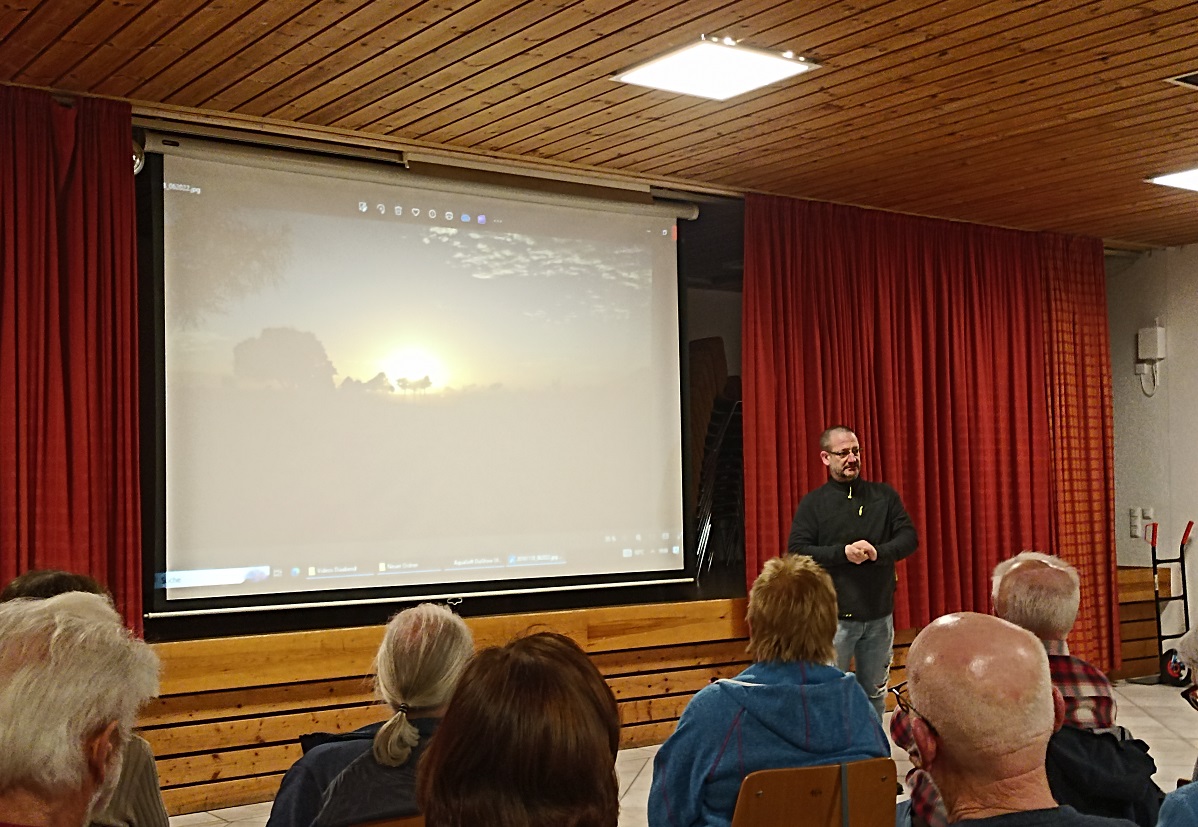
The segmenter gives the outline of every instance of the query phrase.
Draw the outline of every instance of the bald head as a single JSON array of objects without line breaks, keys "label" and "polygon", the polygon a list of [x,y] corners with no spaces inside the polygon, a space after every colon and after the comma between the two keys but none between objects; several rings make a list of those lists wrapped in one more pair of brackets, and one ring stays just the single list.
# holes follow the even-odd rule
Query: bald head
[{"label": "bald head", "polygon": [[907,663],[910,699],[919,713],[938,733],[939,759],[959,773],[989,776],[1017,775],[1044,763],[1046,745],[1054,726],[1054,703],[1047,659],[1043,646],[1031,633],[996,617],[972,613],[945,615],[923,629],[910,646]]},{"label": "bald head", "polygon": [[1061,558],[1037,552],[1026,551],[998,565],[993,574],[992,585],[995,613],[1000,617],[1030,631],[1042,640],[1065,640],[1071,630],[1076,619],[1080,602],[1080,579],[1076,570]]}]

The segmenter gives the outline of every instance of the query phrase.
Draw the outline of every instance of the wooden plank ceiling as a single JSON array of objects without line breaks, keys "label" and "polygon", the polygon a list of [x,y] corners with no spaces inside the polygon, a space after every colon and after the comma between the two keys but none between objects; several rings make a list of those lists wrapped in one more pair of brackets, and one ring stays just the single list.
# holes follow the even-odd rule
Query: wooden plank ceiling
[{"label": "wooden plank ceiling", "polygon": [[[1018,228],[1090,235],[1127,249],[1198,243],[1198,195],[1144,183],[1149,176],[1198,166],[1198,91],[1164,81],[1198,69],[1198,5],[1192,0],[684,0],[47,0],[6,0],[0,7],[0,82],[127,99],[144,111],[288,122],[418,146],[437,145],[498,157],[516,157],[738,191],[761,191]],[[724,103],[618,85],[610,75],[706,34],[728,35],[760,47],[795,50],[824,68]]]}]

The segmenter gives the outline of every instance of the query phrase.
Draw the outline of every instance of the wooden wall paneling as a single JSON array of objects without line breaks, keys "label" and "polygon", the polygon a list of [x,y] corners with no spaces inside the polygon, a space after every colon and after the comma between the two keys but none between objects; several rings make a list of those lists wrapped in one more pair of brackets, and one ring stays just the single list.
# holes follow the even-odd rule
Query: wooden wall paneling
[{"label": "wooden wall paneling", "polygon": [[10,34],[26,25],[26,22],[42,4],[35,0],[18,0],[10,2],[6,5],[6,14],[0,18],[0,41],[5,40]]},{"label": "wooden wall paneling", "polygon": [[[421,123],[418,136],[422,139],[448,143],[468,143],[494,150],[497,138],[511,128],[520,126],[537,117],[539,107],[561,112],[599,93],[609,102],[621,95],[639,95],[642,91],[610,82],[610,75],[656,56],[679,44],[678,30],[693,30],[696,37],[706,31],[724,31],[751,14],[750,4],[739,4],[725,0],[703,0],[664,8],[661,14],[639,20],[631,25],[621,27],[616,38],[598,40],[576,51],[571,61],[564,56],[540,69],[524,83],[514,86],[515,96],[507,97],[514,85],[496,87],[474,101],[486,118],[478,119],[470,116],[432,128]],[[753,7],[784,8],[787,4],[767,0]],[[579,64],[589,64],[589,70],[578,72]]]},{"label": "wooden wall paneling", "polygon": [[459,11],[473,5],[476,0],[449,0],[442,2],[423,1],[398,7],[391,4],[370,3],[341,25],[334,25],[290,55],[287,62],[295,68],[293,73],[256,96],[239,104],[234,111],[253,116],[286,118],[288,107],[295,111],[306,112],[331,100],[330,94],[321,95],[321,90],[332,92],[355,88],[355,84],[342,78],[353,69],[390,52],[396,54],[395,62],[403,62],[396,47],[415,32],[434,30]]},{"label": "wooden wall paneling", "polygon": [[[447,3],[427,4],[421,8],[421,17],[435,21],[436,25],[416,25],[388,26],[392,36],[383,48],[362,60],[343,64],[334,75],[270,112],[270,116],[290,120],[301,120],[328,125],[334,123],[340,115],[355,108],[358,95],[369,95],[369,88],[377,88],[381,84],[402,85],[410,80],[407,67],[436,59],[436,54],[457,40],[461,35],[500,16],[506,6],[481,0],[452,0]],[[357,53],[356,46],[351,54]]]},{"label": "wooden wall paneling", "polygon": [[[622,48],[594,41],[582,44],[571,52],[574,65],[553,61],[513,83],[511,78],[464,102],[456,113],[437,114],[436,118],[412,123],[408,127],[426,139],[477,141],[491,150],[526,155],[532,152],[523,141],[539,147],[541,135],[586,133],[593,124],[606,122],[610,112],[627,104],[654,94],[640,87],[595,80],[594,74],[601,73],[605,79],[682,43],[677,35],[656,41],[650,39],[664,32],[692,31],[691,41],[700,35],[725,29],[748,29],[765,16],[794,13],[794,4],[756,4],[753,11],[740,4],[750,16],[732,20],[720,9],[689,18],[678,18],[680,12],[696,13],[698,6],[658,2],[642,11],[653,11],[654,17],[636,18],[631,26],[623,23],[624,10],[614,11],[600,22],[621,33]],[[818,17],[825,2],[804,7],[804,17]],[[468,117],[472,103],[485,104],[485,116]],[[574,70],[581,61],[594,66],[593,74],[580,74]],[[634,44],[627,39],[638,30],[643,40]],[[543,112],[535,108],[549,103]]]},{"label": "wooden wall paneling", "polygon": [[[1099,35],[1045,51],[1053,56],[1066,47],[1074,57],[1067,63],[1058,57],[1046,62],[1039,74],[1028,69],[1038,61],[1035,54],[1007,62],[997,78],[987,65],[980,78],[971,81],[967,73],[955,79],[962,85],[943,91],[934,106],[906,105],[897,111],[858,113],[856,129],[868,129],[868,133],[856,134],[851,130],[838,136],[838,141],[859,140],[854,158],[869,153],[872,147],[886,147],[889,152],[908,153],[913,145],[925,140],[927,120],[935,118],[936,131],[952,128],[952,152],[959,153],[976,142],[991,143],[1020,117],[1041,123],[1061,116],[1061,107],[1077,100],[1079,91],[1093,92],[1094,68],[1086,58],[1090,51],[1116,40],[1130,51],[1104,64],[1103,71],[1122,71],[1126,82],[1160,77],[1164,66],[1175,61],[1158,57],[1171,54],[1192,35],[1196,23],[1187,8],[1153,18],[1153,23],[1108,30],[1105,26]],[[778,148],[772,152],[767,149],[755,159],[753,173],[742,179],[752,187],[771,181],[781,169],[788,169],[785,141],[788,129],[776,130],[771,141]],[[864,170],[849,168],[810,175],[809,180],[816,184],[829,177],[842,184],[857,184],[872,178]],[[819,125],[805,124],[809,136]]]},{"label": "wooden wall paneling", "polygon": [[108,94],[128,98],[140,98],[142,89],[153,88],[155,79],[181,64],[191,67],[191,71],[199,73],[204,69],[189,57],[198,53],[198,48],[234,24],[244,14],[244,6],[239,3],[221,3],[207,2],[199,5],[188,16],[174,20],[162,19],[163,27],[154,35],[152,46],[133,53],[106,81],[104,86]]},{"label": "wooden wall paneling", "polygon": [[251,777],[267,772],[280,772],[291,766],[303,753],[297,740],[290,743],[224,751],[217,749],[174,757],[158,758],[156,762],[162,787],[168,788],[189,784],[227,779]]},{"label": "wooden wall paneling", "polygon": [[[22,79],[29,84],[48,87],[54,85],[63,73],[62,65],[72,66],[99,44],[105,42],[123,26],[137,11],[132,5],[117,3],[103,3],[92,6],[77,20],[56,36],[36,58],[25,65],[21,72]],[[45,4],[69,9],[72,4]]]},{"label": "wooden wall paneling", "polygon": [[[552,99],[554,114],[537,119],[537,127],[511,119],[494,120],[497,115],[505,115],[501,107],[494,107],[487,113],[493,120],[479,134],[491,149],[504,152],[550,156],[542,149],[547,143],[559,147],[563,141],[591,142],[600,128],[618,118],[641,134],[647,128],[654,133],[661,128],[662,123],[642,114],[669,101],[680,107],[694,106],[700,99],[684,96],[680,97],[625,84],[613,83],[609,76],[688,42],[676,36],[665,42],[654,40],[639,44],[635,52],[617,53],[603,57],[603,77],[576,77],[577,85],[569,87],[563,82]],[[813,25],[819,18],[820,9],[804,7],[800,10],[791,3],[769,7],[763,5],[742,18],[729,23],[707,16],[685,22],[681,26],[695,31],[689,41],[696,41],[701,33],[716,34],[731,31],[754,32],[804,20]],[[727,105],[703,101],[703,105],[723,108]],[[546,89],[548,84],[537,84],[537,89]],[[672,28],[680,28],[676,21]]]},{"label": "wooden wall paneling", "polygon": [[[304,72],[331,74],[335,69],[336,55],[359,38],[369,36],[393,18],[397,11],[391,4],[373,3],[368,0],[354,0],[334,5],[322,2],[302,17],[273,33],[252,51],[243,51],[222,67],[219,75],[225,82],[217,89],[210,91],[194,105],[225,112],[239,112],[244,105],[261,97],[286,84],[301,84],[300,75]],[[207,91],[202,87],[197,87],[194,94],[198,97]]]},{"label": "wooden wall paneling", "polygon": [[628,701],[619,704],[621,726],[651,722],[663,722],[676,721],[681,715],[694,693],[684,693],[682,694]]},{"label": "wooden wall paneling", "polygon": [[[369,71],[360,86],[310,113],[308,120],[341,128],[356,129],[403,108],[407,101],[437,92],[438,82],[432,79],[443,69],[465,68],[467,60],[475,67],[502,60],[504,34],[523,31],[551,14],[544,3],[527,1],[522,3],[492,4],[483,3],[459,14],[452,19],[454,24],[445,41],[421,51],[417,45],[414,58],[384,71]],[[441,91],[455,89],[447,77]]]},{"label": "wooden wall paneling", "polygon": [[[1130,678],[1158,674],[1160,645],[1156,635],[1156,609],[1154,581],[1152,569],[1148,567],[1130,567],[1120,566],[1117,570],[1117,585],[1119,596],[1120,641],[1122,656],[1122,664],[1120,668],[1111,672],[1111,678]],[[1161,596],[1166,597],[1171,594],[1171,571],[1168,567],[1160,569],[1158,581]]]},{"label": "wooden wall paneling", "polygon": [[[248,49],[258,49],[260,40],[271,32],[286,26],[299,15],[308,10],[316,0],[293,0],[287,3],[269,2],[254,5],[229,4],[235,8],[240,6],[242,13],[235,20],[228,20],[205,41],[192,44],[181,59],[149,78],[132,92],[137,96],[174,104],[184,105],[195,102],[195,96],[183,95],[179,93],[192,82],[212,72],[223,72],[223,66],[229,57]],[[218,25],[214,19],[211,27]]]},{"label": "wooden wall paneling", "polygon": [[171,695],[241,687],[281,684],[335,678],[358,674],[371,663],[381,640],[381,628],[340,629],[333,633],[319,631],[155,644],[163,663],[162,694]]},{"label": "wooden wall paneling", "polygon": [[157,728],[141,728],[140,733],[152,746],[156,755],[191,753],[219,747],[224,749],[293,741],[297,733],[320,732],[344,733],[390,717],[391,709],[376,702],[362,706],[307,711],[285,714],[275,713],[244,718],[185,725],[173,725]]},{"label": "wooden wall paneling", "polygon": [[299,709],[362,705],[374,701],[374,694],[367,676],[335,680],[165,696],[151,701],[139,714],[139,725],[145,727],[254,715],[273,714]]},{"label": "wooden wall paneling", "polygon": [[416,81],[378,86],[374,99],[333,122],[337,127],[387,132],[393,128],[391,122],[397,120],[408,123],[429,112],[448,107],[473,91],[512,76],[534,69],[547,59],[536,50],[542,43],[574,34],[580,43],[595,36],[587,30],[596,16],[611,5],[600,0],[584,0],[550,12],[550,7],[539,4],[526,5],[487,25],[488,37],[472,39],[462,38],[438,52],[436,64]]},{"label": "wooden wall paneling", "polygon": [[94,44],[68,69],[60,75],[54,84],[72,88],[92,86],[97,94],[118,95],[129,88],[125,77],[112,78],[129,62],[138,60],[143,53],[151,53],[157,48],[153,45],[159,36],[173,27],[184,24],[207,0],[152,0],[137,6],[129,6],[130,19],[108,38],[90,38]]},{"label": "wooden wall paneling", "polygon": [[[877,41],[868,36],[847,41],[837,30],[830,33],[831,39],[814,46],[803,44],[797,48],[819,62],[821,53],[837,56],[826,81],[820,83],[819,72],[801,78],[791,87],[763,94],[751,117],[737,119],[736,128],[744,135],[764,138],[757,148],[764,161],[770,157],[770,149],[783,150],[795,141],[829,129],[839,136],[868,124],[866,140],[893,117],[914,110],[926,113],[935,107],[942,95],[951,95],[959,88],[962,65],[974,60],[989,66],[1022,57],[1013,45],[1003,45],[1011,51],[1005,54],[981,34],[1022,24],[1044,26],[1044,14],[1035,3],[1022,1],[1017,5],[976,4],[973,10],[946,20],[945,29],[961,23],[966,24],[935,37],[919,35],[925,26],[936,26],[938,19],[922,20],[920,28],[899,32]],[[665,131],[656,153],[628,156],[635,165],[652,161],[655,169],[704,167],[722,160],[712,147],[685,140],[686,136]],[[897,90],[878,82],[879,76],[907,77],[919,70],[919,81]],[[721,124],[699,119],[692,134],[721,129]],[[923,64],[948,54],[953,60],[936,59],[933,66]],[[796,110],[805,114],[794,120]]]},{"label": "wooden wall paneling", "polygon": [[[794,161],[789,150],[795,140],[806,136],[809,149],[796,167],[807,172],[805,179],[817,186],[826,180],[849,181],[870,147],[891,148],[916,156],[910,147],[933,135],[943,142],[943,128],[953,127],[953,151],[959,154],[963,142],[975,135],[992,140],[1006,134],[997,124],[1015,114],[1051,111],[1063,102],[1077,101],[1077,83],[1083,83],[1092,94],[1093,67],[1084,60],[1087,51],[1131,36],[1136,27],[1116,28],[1105,18],[1097,21],[1082,10],[1071,11],[1064,19],[1051,18],[1053,29],[1036,9],[1025,13],[1028,20],[1021,32],[1044,47],[1040,52],[1006,54],[995,49],[992,38],[975,38],[976,56],[969,56],[970,48],[920,74],[917,84],[881,99],[867,90],[852,92],[843,84],[834,87],[838,106],[779,126],[769,110],[762,108],[752,120],[740,124],[746,133],[769,128],[772,135],[759,143],[753,159],[753,174],[743,179],[757,186],[767,184]],[[635,169],[685,176],[721,159],[708,151],[690,152],[687,146],[674,151],[662,145],[652,168],[633,163]],[[840,149],[851,141],[856,148],[844,169],[825,156],[819,142],[810,142],[810,136],[823,134],[825,129],[834,129]],[[1091,29],[1094,34],[1070,47],[1077,53],[1071,66],[1059,66],[1061,49],[1052,39],[1068,41]],[[849,84],[875,83],[875,72],[850,76]],[[1064,87],[1064,101],[1060,95],[1044,100],[1065,80],[1075,85]],[[1036,75],[1031,67],[1048,64],[1054,58],[1053,70]],[[1175,12],[1167,17],[1182,20],[1188,13]],[[1033,78],[1042,89],[1027,88]],[[936,129],[924,129],[933,118]]]},{"label": "wooden wall paneling", "polygon": [[[693,98],[661,95],[652,107],[637,114],[639,118],[663,125],[651,134],[626,130],[613,118],[608,126],[590,131],[591,142],[571,149],[567,143],[541,146],[540,153],[580,163],[601,164],[619,158],[628,165],[657,164],[664,158],[685,156],[705,149],[704,133],[743,134],[749,139],[777,136],[778,131],[793,130],[811,134],[805,118],[794,119],[795,112],[812,110],[820,104],[836,101],[839,108],[847,93],[835,78],[862,80],[863,91],[876,95],[876,75],[918,62],[922,51],[951,48],[952,34],[934,38],[932,30],[947,19],[958,25],[970,19],[988,20],[997,14],[993,5],[954,0],[910,8],[884,6],[829,27],[821,43],[805,42],[802,30],[788,23],[756,35],[753,42],[791,49],[820,63],[820,54],[836,55],[834,70],[831,66],[825,83],[821,83],[818,70],[787,85],[766,88],[753,94],[753,116],[745,118],[745,108],[722,105],[696,105]],[[869,65],[868,73],[852,72],[861,65]],[[702,123],[701,132],[693,127]]]},{"label": "wooden wall paneling", "polygon": [[[5,5],[6,14],[0,17],[0,37],[4,37],[4,48],[0,50],[0,75],[8,77],[19,77],[22,70],[33,62],[46,49],[74,25],[80,16],[80,9],[72,4],[59,3],[20,2]],[[12,37],[17,33],[21,37]]]},{"label": "wooden wall paneling", "polygon": [[742,639],[647,649],[626,650],[595,654],[590,658],[605,676],[633,673],[645,668],[663,669],[678,668],[690,668],[700,666],[738,662],[749,662],[746,650],[747,641]]},{"label": "wooden wall paneling", "polygon": [[[279,777],[299,755],[298,735],[312,731],[348,731],[386,716],[386,708],[374,703],[367,679],[357,673],[369,665],[382,635],[382,627],[357,628],[156,644],[164,665],[162,684],[167,695],[151,704],[140,718],[141,731],[154,748],[167,806],[175,813],[268,799],[276,791]],[[747,662],[744,599],[618,607],[467,619],[479,647],[502,643],[523,632],[550,629],[568,634],[592,655],[618,698],[625,746],[657,743],[671,730],[691,696],[714,678],[736,675]]]},{"label": "wooden wall paneling", "polygon": [[[472,78],[468,89],[455,96],[436,95],[424,97],[369,124],[370,131],[418,136],[465,118],[474,118],[478,123],[495,116],[494,107],[501,102],[529,95],[529,90],[576,70],[579,64],[587,60],[587,50],[597,49],[595,42],[634,26],[645,18],[677,6],[666,0],[649,0],[613,9],[611,4],[596,0],[593,9],[587,3],[579,7],[592,13],[584,26],[566,29],[559,34],[546,37],[526,50],[525,54],[504,63],[501,67],[489,66]],[[564,56],[555,58],[554,51]]]},{"label": "wooden wall paneling", "polygon": [[[1148,136],[1163,130],[1182,134],[1187,115],[1177,110],[1176,97],[1164,88],[1154,109],[1151,96],[1139,102],[1124,100],[1128,116],[1120,119],[1075,119],[1065,128],[1027,132],[1014,127],[1010,140],[993,141],[991,146],[977,153],[978,168],[960,161],[942,159],[941,171],[960,173],[964,187],[938,198],[927,198],[928,210],[941,212],[963,206],[983,207],[988,202],[999,208],[1008,207],[1026,193],[1026,181],[1022,188],[1011,184],[1009,174],[1002,175],[1003,164],[1018,164],[1020,168],[1036,175],[1037,185],[1058,202],[1078,201],[1077,194],[1085,188],[1086,178],[1071,174],[1059,161],[1082,145],[1096,159],[1117,159],[1120,152],[1133,153],[1146,168],[1151,168],[1151,154],[1167,159],[1196,142],[1182,138],[1178,145],[1162,147]],[[1105,172],[1100,166],[1087,176],[1091,185],[1103,184]],[[1060,213],[1059,203],[1047,209],[1049,215]],[[1032,212],[1046,213],[1045,206],[1034,204]],[[1041,149],[1058,153],[1054,162]],[[888,184],[885,191],[897,193],[894,185]],[[978,196],[982,191],[991,195],[986,200]],[[1063,192],[1056,186],[1060,184],[1068,184]],[[1131,186],[1143,185],[1138,178]],[[907,179],[911,173],[904,171],[903,179]],[[1083,198],[1081,206],[1091,206]]]},{"label": "wooden wall paneling", "polygon": [[251,804],[272,800],[278,791],[283,776],[282,772],[247,778],[198,784],[162,790],[162,798],[169,814],[177,815]]}]

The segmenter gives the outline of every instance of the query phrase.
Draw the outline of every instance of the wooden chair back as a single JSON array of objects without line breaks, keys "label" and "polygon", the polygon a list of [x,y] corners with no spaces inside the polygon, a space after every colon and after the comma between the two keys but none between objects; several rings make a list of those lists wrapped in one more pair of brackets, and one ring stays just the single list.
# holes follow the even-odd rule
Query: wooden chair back
[{"label": "wooden chair back", "polygon": [[886,757],[847,763],[755,771],[746,776],[740,789],[732,821],[732,827],[788,827],[793,824],[808,827],[891,827],[895,820],[896,792],[896,768],[893,759]]}]

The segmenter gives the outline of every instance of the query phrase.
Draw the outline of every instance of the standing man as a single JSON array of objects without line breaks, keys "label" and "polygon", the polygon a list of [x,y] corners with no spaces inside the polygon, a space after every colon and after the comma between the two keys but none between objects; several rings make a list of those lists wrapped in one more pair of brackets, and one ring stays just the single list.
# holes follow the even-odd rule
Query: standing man
[{"label": "standing man", "polygon": [[787,547],[791,553],[811,556],[830,573],[838,594],[838,626],[834,641],[839,669],[846,671],[855,657],[856,676],[881,719],[893,647],[893,603],[896,580],[895,563],[914,553],[919,543],[915,529],[896,491],[888,485],[860,480],[860,446],[857,436],[848,426],[838,425],[826,429],[820,437],[821,458],[831,477],[826,484],[804,496],[795,515]]}]

